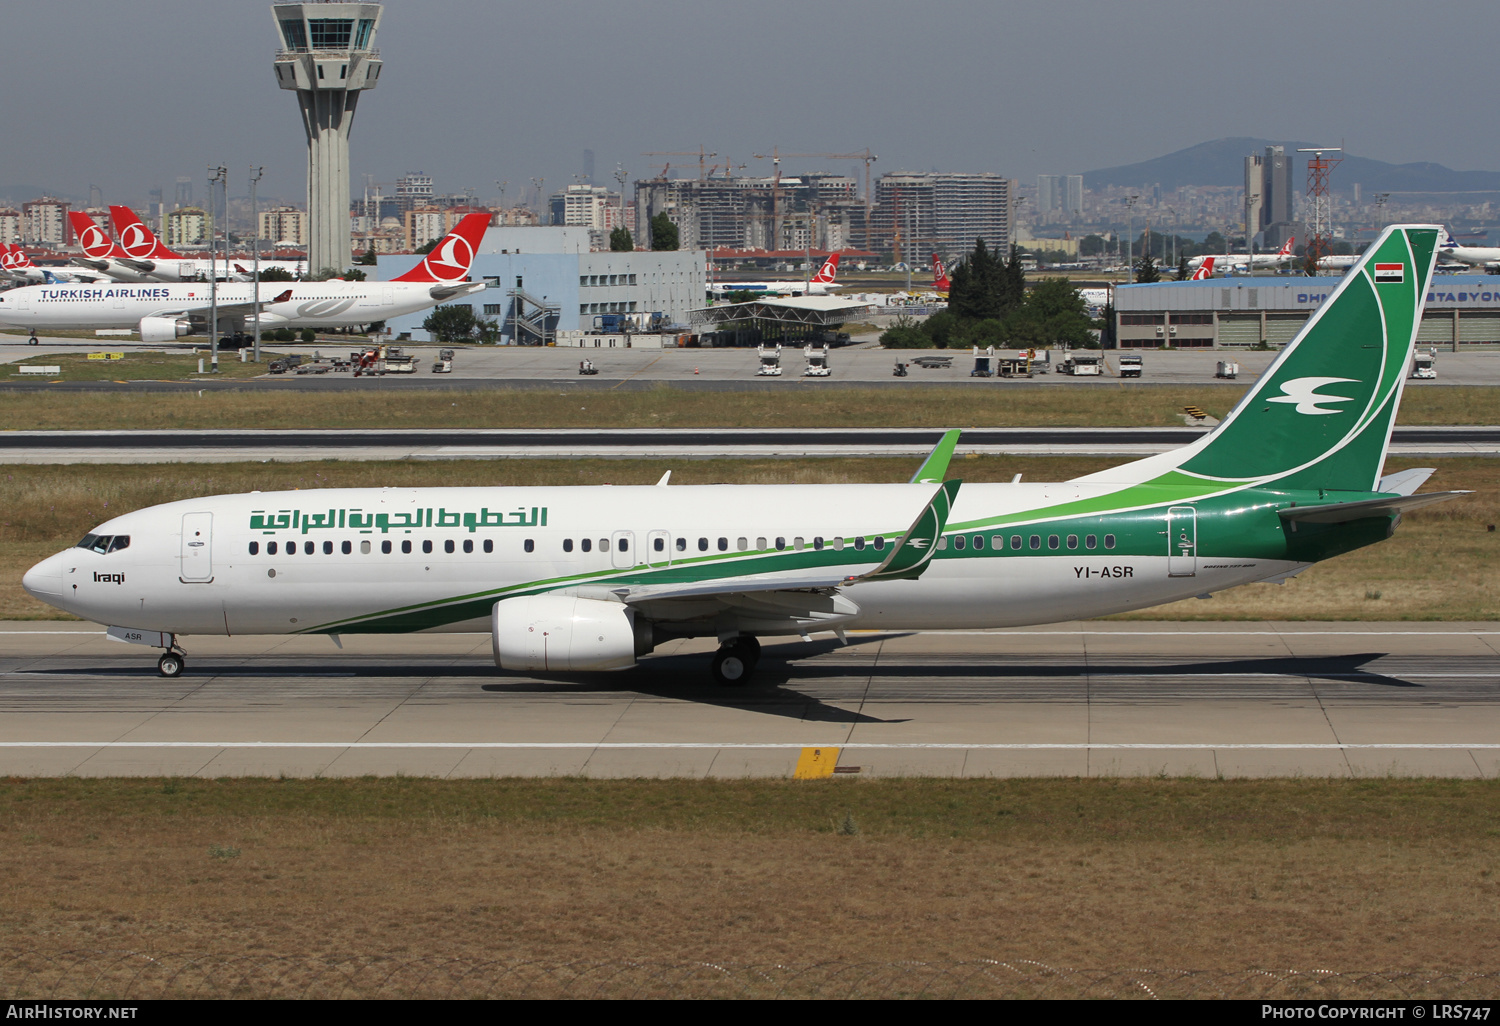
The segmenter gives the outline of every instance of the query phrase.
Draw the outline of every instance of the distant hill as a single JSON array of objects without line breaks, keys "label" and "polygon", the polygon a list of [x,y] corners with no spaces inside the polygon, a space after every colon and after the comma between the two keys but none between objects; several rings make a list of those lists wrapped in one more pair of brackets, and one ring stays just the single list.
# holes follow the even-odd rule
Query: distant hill
[{"label": "distant hill", "polygon": [[[1311,143],[1236,137],[1203,143],[1140,163],[1085,172],[1085,187],[1158,185],[1168,190],[1186,186],[1243,186],[1243,157],[1262,152],[1268,145],[1284,145],[1291,160],[1292,179],[1299,192],[1305,185],[1305,156],[1294,151]],[[1470,191],[1500,191],[1500,171],[1457,171],[1432,162],[1396,164],[1348,154],[1334,172],[1333,185],[1336,192],[1349,192],[1357,181],[1366,195],[1375,192],[1451,193]]]}]

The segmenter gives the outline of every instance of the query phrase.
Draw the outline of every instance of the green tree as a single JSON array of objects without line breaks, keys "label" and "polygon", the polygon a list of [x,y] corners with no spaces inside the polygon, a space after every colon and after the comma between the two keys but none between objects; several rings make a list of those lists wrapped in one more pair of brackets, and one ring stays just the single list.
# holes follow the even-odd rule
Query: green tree
[{"label": "green tree", "polygon": [[1089,257],[1098,256],[1106,252],[1107,244],[1104,238],[1097,234],[1089,234],[1080,241],[1079,250],[1080,256]]},{"label": "green tree", "polygon": [[367,277],[365,271],[352,267],[347,269],[342,273],[341,277],[348,281],[365,281]]},{"label": "green tree", "polygon": [[300,334],[301,341],[305,344],[312,344],[316,342],[316,333],[314,329],[310,327],[305,327]]},{"label": "green tree", "polygon": [[676,251],[679,247],[679,229],[670,219],[667,214],[663,212],[653,217],[650,222],[651,234],[651,250],[656,251]]},{"label": "green tree", "polygon": [[998,313],[1003,318],[1025,304],[1027,297],[1025,274],[1019,246],[1012,245],[1009,259],[1000,271],[997,284],[997,293],[999,302]]},{"label": "green tree", "polygon": [[1225,252],[1226,242],[1224,236],[1217,231],[1212,231],[1206,236],[1202,246],[1202,252],[1205,254],[1210,253],[1217,254],[1221,254]]},{"label": "green tree", "polygon": [[943,310],[931,316],[920,326],[920,330],[926,334],[935,348],[944,349],[948,348],[953,339],[954,334],[962,322],[951,310]]},{"label": "green tree", "polygon": [[977,239],[973,250],[950,274],[949,310],[960,319],[980,319],[997,316],[1003,312],[1001,298],[1003,270],[982,239]]},{"label": "green tree", "polygon": [[421,255],[429,254],[441,240],[441,238],[432,240],[416,249],[414,253]]},{"label": "green tree", "polygon": [[442,343],[454,343],[472,340],[481,328],[481,321],[474,314],[471,306],[463,303],[436,307],[423,321],[422,328]]},{"label": "green tree", "polygon": [[1074,286],[1064,278],[1049,278],[1038,284],[1028,295],[1024,305],[1005,319],[1004,334],[1012,348],[1042,348],[1064,343],[1074,347],[1091,347],[1097,345],[1092,331],[1093,323],[1087,315],[1085,303]]},{"label": "green tree", "polygon": [[882,347],[890,349],[918,349],[933,348],[933,342],[930,336],[918,327],[896,325],[881,334],[879,341]]},{"label": "green tree", "polygon": [[1180,258],[1176,272],[1176,280],[1181,281],[1187,280],[1192,276],[1188,266],[1188,257],[1185,255]]},{"label": "green tree", "polygon": [[1136,262],[1134,279],[1136,283],[1156,283],[1162,279],[1153,256],[1148,252],[1142,255]]},{"label": "green tree", "polygon": [[290,271],[280,267],[263,267],[259,273],[260,282],[288,282],[297,280]]},{"label": "green tree", "polygon": [[372,245],[367,251],[355,260],[356,264],[368,266],[375,266],[378,261],[376,251]]},{"label": "green tree", "polygon": [[630,252],[634,250],[634,240],[629,230],[623,226],[618,226],[611,231],[609,240],[611,252]]}]

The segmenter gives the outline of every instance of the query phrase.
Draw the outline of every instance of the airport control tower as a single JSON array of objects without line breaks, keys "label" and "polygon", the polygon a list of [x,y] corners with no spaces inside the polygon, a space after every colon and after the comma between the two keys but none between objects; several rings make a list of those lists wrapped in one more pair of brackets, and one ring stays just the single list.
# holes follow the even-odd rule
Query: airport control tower
[{"label": "airport control tower", "polygon": [[274,61],[279,88],[296,91],[308,144],[309,268],[315,271],[328,267],[342,270],[350,264],[350,177],[348,137],[360,92],[377,85],[382,63],[374,44],[383,6],[374,2],[272,3],[281,44]]}]

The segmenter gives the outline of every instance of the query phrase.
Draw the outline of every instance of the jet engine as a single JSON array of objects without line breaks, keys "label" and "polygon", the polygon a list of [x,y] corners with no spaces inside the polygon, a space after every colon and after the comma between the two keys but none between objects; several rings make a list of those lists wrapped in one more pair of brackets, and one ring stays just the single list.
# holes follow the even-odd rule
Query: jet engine
[{"label": "jet engine", "polygon": [[618,602],[561,595],[540,595],[506,599],[496,603],[492,611],[493,650],[496,664],[504,669],[553,671],[626,669],[635,665],[637,656],[652,649],[652,627],[632,609]]},{"label": "jet engine", "polygon": [[185,318],[157,317],[145,317],[140,320],[139,331],[142,342],[166,342],[191,333],[191,322]]}]

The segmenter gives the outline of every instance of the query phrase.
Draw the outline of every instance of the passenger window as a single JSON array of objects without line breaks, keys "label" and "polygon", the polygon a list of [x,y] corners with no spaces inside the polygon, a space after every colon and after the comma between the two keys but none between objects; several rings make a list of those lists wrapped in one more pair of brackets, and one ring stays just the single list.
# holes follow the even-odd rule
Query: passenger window
[{"label": "passenger window", "polygon": [[1116,537],[1112,534],[1106,534],[1104,537],[1104,545],[1105,549],[1111,549],[1115,548],[1116,542]]},{"label": "passenger window", "polygon": [[452,554],[455,550],[454,540],[448,539],[444,541],[444,550],[446,554]]},{"label": "passenger window", "polygon": [[1048,546],[1049,550],[1057,550],[1060,546],[1060,538],[1056,535],[1048,535]]},{"label": "passenger window", "polygon": [[572,539],[563,539],[562,548],[565,553],[569,553],[573,551],[573,543]]},{"label": "passenger window", "polygon": [[653,545],[654,551],[659,552],[665,551],[666,546],[664,538],[658,536],[653,539]]},{"label": "passenger window", "polygon": [[1069,550],[1077,549],[1078,545],[1078,536],[1069,534],[1066,543]]},{"label": "passenger window", "polygon": [[392,550],[392,542],[389,540],[383,540],[381,546],[382,554],[391,554]]},{"label": "passenger window", "polygon": [[311,555],[315,553],[316,546],[314,542],[310,541],[306,541],[304,544],[304,554]]},{"label": "passenger window", "polygon": [[343,554],[350,554],[352,550],[350,541],[344,541],[341,546]]},{"label": "passenger window", "polygon": [[473,539],[465,539],[463,543],[463,549],[464,553],[469,554],[473,552]]},{"label": "passenger window", "polygon": [[997,535],[995,536],[991,536],[990,543],[993,550],[1003,550],[1004,546],[1004,536]]},{"label": "passenger window", "polygon": [[813,546],[814,550],[822,550],[824,547],[824,539],[820,536],[815,536],[813,539]]},{"label": "passenger window", "polygon": [[728,539],[725,537],[720,537],[717,541],[717,547],[719,551],[728,551]]},{"label": "passenger window", "polygon": [[947,550],[949,546],[949,541],[947,537],[939,537],[936,543],[936,550],[941,551]]},{"label": "passenger window", "polygon": [[253,556],[259,554],[259,544],[256,540],[249,543],[249,554]]},{"label": "passenger window", "polygon": [[804,539],[800,535],[793,538],[793,548],[799,551],[804,548]]},{"label": "passenger window", "polygon": [[1010,536],[1010,548],[1013,550],[1020,550],[1022,547],[1022,538],[1020,535]]},{"label": "passenger window", "polygon": [[629,539],[625,538],[619,538],[616,543],[616,550],[622,552],[628,551],[629,547]]},{"label": "passenger window", "polygon": [[748,539],[745,537],[739,537],[737,540],[737,549],[740,551],[746,551],[748,548]]},{"label": "passenger window", "polygon": [[778,536],[775,540],[775,549],[778,551],[783,551],[786,547],[786,538]]},{"label": "passenger window", "polygon": [[361,540],[360,545],[360,553],[366,555],[370,554],[372,550],[372,543],[368,540]]},{"label": "passenger window", "polygon": [[410,554],[412,551],[412,542],[409,540],[403,540],[401,544],[401,550],[403,554]]},{"label": "passenger window", "polygon": [[598,543],[598,547],[601,552],[606,552],[610,550],[610,543],[608,538],[601,538]]},{"label": "passenger window", "polygon": [[296,541],[285,543],[284,548],[286,556],[296,555],[298,550]]},{"label": "passenger window", "polygon": [[533,539],[527,538],[524,542],[523,547],[525,552],[529,553],[534,552],[535,544]]},{"label": "passenger window", "polygon": [[584,537],[580,542],[581,551],[586,553],[591,551],[592,547],[592,540]]},{"label": "passenger window", "polygon": [[492,553],[493,551],[494,544],[492,539],[485,539],[483,543],[483,551],[486,553]]},{"label": "passenger window", "polygon": [[428,539],[422,541],[422,550],[424,554],[430,554],[433,550],[433,545],[432,540]]},{"label": "passenger window", "polygon": [[705,537],[700,537],[698,540],[698,547],[699,551],[707,551],[709,547],[709,540]]},{"label": "passenger window", "polygon": [[984,548],[984,538],[980,534],[972,537],[972,544],[974,549],[978,550]]},{"label": "passenger window", "polygon": [[675,547],[677,551],[682,552],[686,551],[687,545],[687,540],[682,537],[675,538]]},{"label": "passenger window", "polygon": [[964,536],[959,535],[953,537],[953,545],[956,550],[964,550],[966,543]]},{"label": "passenger window", "polygon": [[267,542],[267,555],[276,555],[278,551],[278,543],[274,541]]},{"label": "passenger window", "polygon": [[1037,550],[1041,548],[1041,537],[1037,535],[1030,536],[1029,545],[1030,549]]},{"label": "passenger window", "polygon": [[842,551],[845,546],[845,541],[841,536],[833,538],[833,548],[837,551]]},{"label": "passenger window", "polygon": [[759,551],[765,550],[767,546],[765,537],[758,536],[756,539],[756,549]]},{"label": "passenger window", "polygon": [[857,536],[854,541],[854,548],[857,550],[863,550],[865,547],[866,541],[863,536]]},{"label": "passenger window", "polygon": [[333,544],[330,540],[323,543],[323,551],[326,556],[333,553]]},{"label": "passenger window", "polygon": [[885,546],[885,539],[881,536],[875,536],[873,539],[873,546],[878,551],[883,550]]},{"label": "passenger window", "polygon": [[1097,548],[1097,537],[1093,534],[1085,536],[1085,548],[1091,550]]}]

